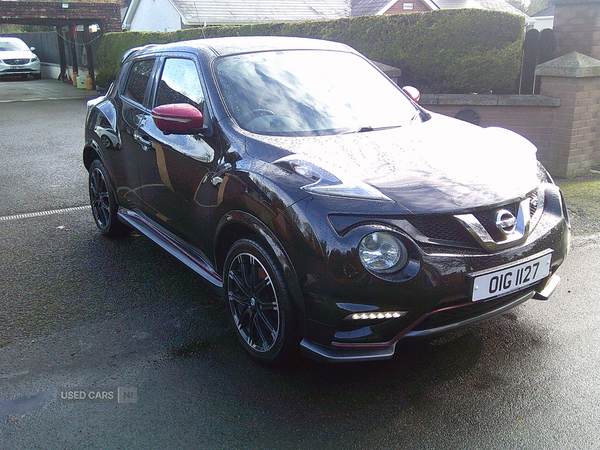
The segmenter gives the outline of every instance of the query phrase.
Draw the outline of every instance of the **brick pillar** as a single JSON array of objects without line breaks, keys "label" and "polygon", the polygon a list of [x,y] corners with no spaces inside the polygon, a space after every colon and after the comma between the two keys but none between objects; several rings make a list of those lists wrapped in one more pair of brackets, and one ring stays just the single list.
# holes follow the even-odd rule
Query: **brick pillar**
[{"label": "brick pillar", "polygon": [[557,48],[555,53],[558,57],[576,51],[600,60],[600,0],[555,0],[554,30],[557,41]]},{"label": "brick pillar", "polygon": [[559,58],[537,66],[536,75],[542,76],[541,94],[560,99],[560,105],[553,114],[544,161],[550,172],[558,176],[567,178],[588,174],[591,166],[600,162],[600,61],[576,52],[574,52]]}]

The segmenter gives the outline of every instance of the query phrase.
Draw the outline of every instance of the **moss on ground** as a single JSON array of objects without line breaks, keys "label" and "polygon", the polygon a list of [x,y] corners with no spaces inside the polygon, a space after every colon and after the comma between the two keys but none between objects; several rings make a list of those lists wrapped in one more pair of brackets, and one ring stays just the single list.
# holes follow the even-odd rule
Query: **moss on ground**
[{"label": "moss on ground", "polygon": [[583,234],[600,233],[600,171],[593,170],[589,175],[570,179],[560,179],[555,181],[561,188],[569,211],[572,224],[572,230],[574,234]]}]

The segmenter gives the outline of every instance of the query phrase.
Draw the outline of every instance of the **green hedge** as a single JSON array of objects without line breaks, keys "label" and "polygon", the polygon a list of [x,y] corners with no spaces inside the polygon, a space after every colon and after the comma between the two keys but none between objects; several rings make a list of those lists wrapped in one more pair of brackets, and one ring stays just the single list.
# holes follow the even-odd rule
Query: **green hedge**
[{"label": "green hedge", "polygon": [[[408,79],[424,93],[514,93],[520,67],[524,22],[522,17],[502,12],[471,9],[463,9],[382,16],[366,16],[319,22],[286,23],[212,27],[204,28],[205,37],[271,35],[309,37],[331,40],[346,43],[373,60],[401,68]],[[167,33],[142,32],[107,33],[102,39],[98,53],[98,84],[107,85],[116,75],[122,54],[129,48],[150,43],[162,43],[203,38],[203,29],[194,28]]]}]

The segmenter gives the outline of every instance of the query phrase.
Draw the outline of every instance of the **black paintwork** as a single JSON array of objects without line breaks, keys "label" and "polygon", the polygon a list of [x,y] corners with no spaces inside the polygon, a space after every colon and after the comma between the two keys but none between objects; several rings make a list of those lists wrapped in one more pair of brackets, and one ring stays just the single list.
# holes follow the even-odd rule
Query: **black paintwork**
[{"label": "black paintwork", "polygon": [[[314,40],[279,38],[222,38],[146,47],[127,54],[117,81],[105,96],[89,102],[84,159],[87,168],[98,157],[108,169],[121,211],[121,218],[146,234],[205,277],[217,289],[221,287],[223,263],[228,250],[235,240],[252,234],[270,246],[282,266],[299,316],[304,350],[310,356],[328,360],[373,359],[391,357],[395,342],[405,334],[425,334],[442,326],[444,330],[490,316],[533,296],[548,281],[506,297],[478,303],[469,302],[473,274],[553,250],[551,277],[566,257],[569,241],[568,221],[560,192],[535,159],[535,150],[529,142],[505,130],[485,129],[437,115],[422,113],[408,127],[343,135],[304,137],[276,137],[259,135],[243,130],[227,113],[211,70],[215,60],[223,55],[290,48],[350,52],[355,51],[341,44]],[[171,54],[194,60],[206,99],[204,133],[192,135],[163,135],[149,115],[163,58]],[[455,227],[453,215],[491,211],[521,202],[536,188],[545,192],[524,243],[494,253],[484,249],[475,242],[448,239],[444,228],[440,239],[427,236],[417,224],[435,219]],[[306,179],[274,161],[289,155],[300,155],[324,167],[336,167],[378,189],[391,200],[385,201],[315,195],[303,189]],[[369,231],[386,230],[395,234],[409,250],[409,263],[397,273],[375,276],[363,268],[358,255],[358,243]],[[146,58],[157,58],[143,105],[123,98],[123,87],[133,63]],[[344,318],[355,312],[408,310],[403,318],[355,323]],[[465,312],[444,320],[437,318],[441,309]],[[470,239],[460,228],[455,234]]]}]

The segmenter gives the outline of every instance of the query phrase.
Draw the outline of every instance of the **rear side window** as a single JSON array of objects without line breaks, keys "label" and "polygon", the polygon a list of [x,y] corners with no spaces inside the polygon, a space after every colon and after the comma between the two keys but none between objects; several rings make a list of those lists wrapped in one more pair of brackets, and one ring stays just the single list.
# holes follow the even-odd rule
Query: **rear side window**
[{"label": "rear side window", "polygon": [[179,58],[170,58],[166,60],[159,84],[158,89],[155,106],[177,103],[188,103],[197,108],[203,112],[204,108],[205,100],[196,66],[192,60]]},{"label": "rear side window", "polygon": [[154,59],[148,59],[135,62],[130,72],[125,91],[124,96],[142,105],[143,103],[154,64]]}]

